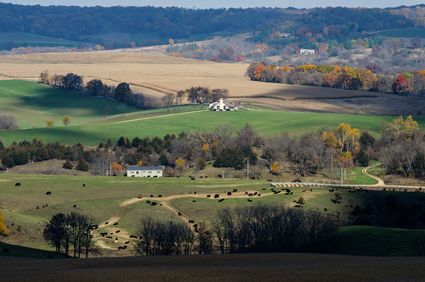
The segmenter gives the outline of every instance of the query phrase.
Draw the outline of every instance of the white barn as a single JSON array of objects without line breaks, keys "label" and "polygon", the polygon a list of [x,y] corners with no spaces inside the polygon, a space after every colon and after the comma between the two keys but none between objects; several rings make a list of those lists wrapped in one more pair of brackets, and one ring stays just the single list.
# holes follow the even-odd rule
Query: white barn
[{"label": "white barn", "polygon": [[214,102],[209,105],[209,110],[212,111],[237,111],[238,109],[236,106],[236,105],[225,102],[224,99],[220,99],[218,102]]},{"label": "white barn", "polygon": [[127,169],[127,177],[134,177],[155,178],[161,178],[163,177],[163,173],[164,167],[160,166],[128,166]]}]

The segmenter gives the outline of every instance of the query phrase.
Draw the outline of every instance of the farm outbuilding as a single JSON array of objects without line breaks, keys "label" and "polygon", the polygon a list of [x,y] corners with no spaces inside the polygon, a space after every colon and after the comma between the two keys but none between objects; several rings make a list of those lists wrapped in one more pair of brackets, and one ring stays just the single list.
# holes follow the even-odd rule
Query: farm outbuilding
[{"label": "farm outbuilding", "polygon": [[164,167],[160,166],[128,166],[127,169],[127,177],[134,177],[155,178],[159,178],[163,177],[163,173]]},{"label": "farm outbuilding", "polygon": [[219,101],[211,103],[209,106],[209,110],[212,111],[237,111],[238,109],[236,105],[229,103],[224,101],[224,99],[220,99]]}]

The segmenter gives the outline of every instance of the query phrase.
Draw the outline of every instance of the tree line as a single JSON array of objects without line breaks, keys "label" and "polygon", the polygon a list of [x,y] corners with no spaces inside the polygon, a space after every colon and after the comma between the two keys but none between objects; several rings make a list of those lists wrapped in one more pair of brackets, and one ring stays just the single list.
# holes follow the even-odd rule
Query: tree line
[{"label": "tree line", "polygon": [[61,253],[68,256],[72,250],[73,257],[80,258],[83,254],[87,259],[90,253],[96,253],[97,251],[93,238],[94,234],[94,230],[98,228],[94,221],[91,217],[74,212],[66,214],[61,213],[53,215],[49,221],[45,225],[43,232],[43,238],[53,246],[55,247],[55,251],[59,254]]},{"label": "tree line", "polygon": [[[7,32],[24,32],[45,35],[58,38],[103,45],[108,48],[128,47],[142,44],[165,44],[170,38],[181,39],[189,39],[195,36],[222,34],[239,34],[247,32],[254,32],[258,33],[255,39],[261,40],[268,36],[271,31],[289,32],[304,42],[351,38],[363,36],[367,32],[398,28],[411,27],[421,23],[419,17],[406,16],[402,13],[396,14],[397,10],[379,9],[322,8],[298,10],[293,8],[285,9],[258,8],[242,9],[238,8],[222,9],[191,9],[172,7],[167,8],[155,7],[104,7],[26,6],[1,3],[0,8],[0,31]],[[106,39],[100,35],[122,33],[131,35],[129,39],[123,41],[121,36],[114,40]],[[147,40],[136,35],[141,33],[148,36]],[[6,46],[14,42],[7,42]]]},{"label": "tree line", "polygon": [[425,135],[412,116],[396,118],[382,127],[381,136],[377,138],[367,132],[343,123],[334,128],[323,129],[296,137],[285,134],[269,138],[261,138],[249,124],[238,130],[228,127],[221,127],[209,132],[181,133],[177,135],[169,134],[163,137],[129,139],[121,136],[116,142],[108,141],[100,144],[95,148],[86,149],[82,144],[66,145],[55,143],[44,143],[39,140],[15,142],[6,148],[0,141],[0,159],[3,167],[9,167],[53,159],[66,160],[63,167],[71,170],[75,165],[78,170],[89,171],[97,175],[103,175],[110,170],[111,163],[118,165],[120,174],[126,165],[160,165],[166,167],[164,172],[166,176],[180,176],[187,167],[201,172],[208,163],[219,168],[233,168],[237,170],[245,169],[248,163],[250,167],[249,178],[259,179],[290,173],[295,176],[305,177],[320,173],[331,178],[341,169],[346,169],[356,165],[367,166],[372,159],[382,163],[386,174],[407,177],[425,178]]},{"label": "tree line", "polygon": [[210,226],[203,223],[196,224],[194,231],[183,222],[164,222],[150,218],[142,219],[139,234],[140,238],[136,247],[137,254],[150,256],[155,255],[182,255],[219,253],[223,254],[230,253],[257,252],[320,252],[324,246],[330,245],[331,241],[337,230],[338,222],[333,218],[318,211],[304,211],[300,209],[269,205],[257,205],[245,207],[221,209]]},{"label": "tree line", "polygon": [[39,82],[50,86],[79,92],[83,94],[97,97],[101,97],[118,101],[137,107],[142,108],[145,104],[145,100],[143,94],[133,93],[133,92],[129,84],[125,82],[120,83],[116,87],[108,85],[97,79],[90,80],[85,85],[83,76],[72,73],[68,73],[64,75],[60,75],[56,74],[50,75],[48,71],[44,71],[40,73]]},{"label": "tree line", "polygon": [[291,84],[327,87],[337,88],[349,90],[360,90],[399,94],[412,94],[421,96],[425,95],[425,71],[421,70],[412,72],[405,72],[394,75],[375,74],[372,70],[346,66],[315,65],[311,64],[296,66],[284,66],[280,67],[263,63],[252,63],[247,70],[247,75],[251,80],[256,81]]}]

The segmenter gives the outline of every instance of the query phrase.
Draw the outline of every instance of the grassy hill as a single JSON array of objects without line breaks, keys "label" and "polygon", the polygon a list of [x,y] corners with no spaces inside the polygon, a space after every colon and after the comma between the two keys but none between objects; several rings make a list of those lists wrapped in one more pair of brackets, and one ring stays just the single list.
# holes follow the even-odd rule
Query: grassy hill
[{"label": "grassy hill", "polygon": [[74,41],[57,38],[30,33],[22,32],[0,32],[0,46],[7,49],[13,47],[28,47],[26,46],[35,47],[77,47],[83,45],[87,45],[87,43],[82,43]]},{"label": "grassy hill", "polygon": [[88,96],[83,96],[75,92],[50,87],[33,82],[17,80],[10,80],[6,81],[0,81],[0,113],[13,115],[17,119],[19,128],[23,129],[45,127],[46,121],[50,119],[54,121],[56,126],[63,126],[62,120],[65,115],[69,116],[71,120],[71,124],[79,124],[94,120],[100,120],[105,115],[111,115],[137,111],[137,109],[121,103]]},{"label": "grassy hill", "polygon": [[[324,113],[298,112],[284,112],[269,110],[242,110],[238,112],[210,112],[206,110],[193,111],[170,114],[160,112],[152,116],[116,121],[112,120],[65,127],[43,128],[2,132],[1,139],[7,144],[17,140],[38,138],[50,142],[57,141],[67,144],[81,143],[88,145],[96,145],[109,139],[116,141],[122,135],[130,138],[141,137],[163,136],[169,133],[179,133],[183,131],[189,132],[203,130],[209,131],[221,126],[230,126],[236,128],[242,128],[245,124],[249,124],[263,136],[274,136],[286,132],[293,134],[301,134],[328,127],[333,128],[343,122],[349,123],[354,126],[378,136],[382,124],[393,119],[395,117],[385,116],[359,115]],[[39,123],[43,122],[44,114],[39,118]],[[420,118],[419,123],[423,124],[424,120]]]},{"label": "grassy hill", "polygon": [[[386,192],[351,193],[341,188],[342,201],[338,204],[331,202],[334,194],[327,189],[321,188],[308,189],[302,188],[292,188],[292,195],[270,193],[270,184],[264,181],[256,181],[232,179],[198,179],[194,182],[188,178],[140,179],[130,179],[122,177],[88,177],[0,174],[0,206],[12,233],[7,239],[7,243],[49,250],[49,246],[42,240],[41,231],[45,222],[55,213],[77,211],[91,216],[101,223],[115,217],[119,223],[116,227],[134,234],[139,229],[139,221],[142,217],[151,216],[164,220],[183,220],[170,210],[162,205],[153,206],[148,203],[151,195],[161,195],[165,202],[160,202],[172,207],[176,211],[182,212],[185,216],[198,222],[210,222],[220,208],[253,205],[260,203],[293,206],[295,201],[301,197],[305,200],[304,209],[315,209],[333,214],[339,213],[342,220],[347,217],[351,210],[350,206],[357,203],[361,204],[372,198],[384,201],[387,196],[393,195],[403,204],[416,204],[424,200],[425,194]],[[336,240],[328,251],[336,253],[370,255],[418,255],[421,250],[419,244],[425,233],[421,231],[367,227],[344,227]],[[200,194],[223,195],[235,189],[242,195],[245,191],[263,193],[264,197],[254,197],[251,202],[243,198],[226,199],[220,203],[217,199],[195,196]],[[139,195],[143,195],[145,199],[132,201]],[[16,182],[22,183],[21,187],[15,187]],[[50,196],[45,195],[47,191],[53,192]]]}]

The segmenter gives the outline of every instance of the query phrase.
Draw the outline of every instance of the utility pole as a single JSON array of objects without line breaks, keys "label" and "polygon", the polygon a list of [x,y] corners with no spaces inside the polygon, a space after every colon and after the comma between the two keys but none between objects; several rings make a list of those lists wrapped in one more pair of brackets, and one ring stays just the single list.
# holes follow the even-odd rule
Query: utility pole
[{"label": "utility pole", "polygon": [[344,170],[341,166],[340,171],[340,184],[343,185],[344,181],[344,174],[343,170]]}]

